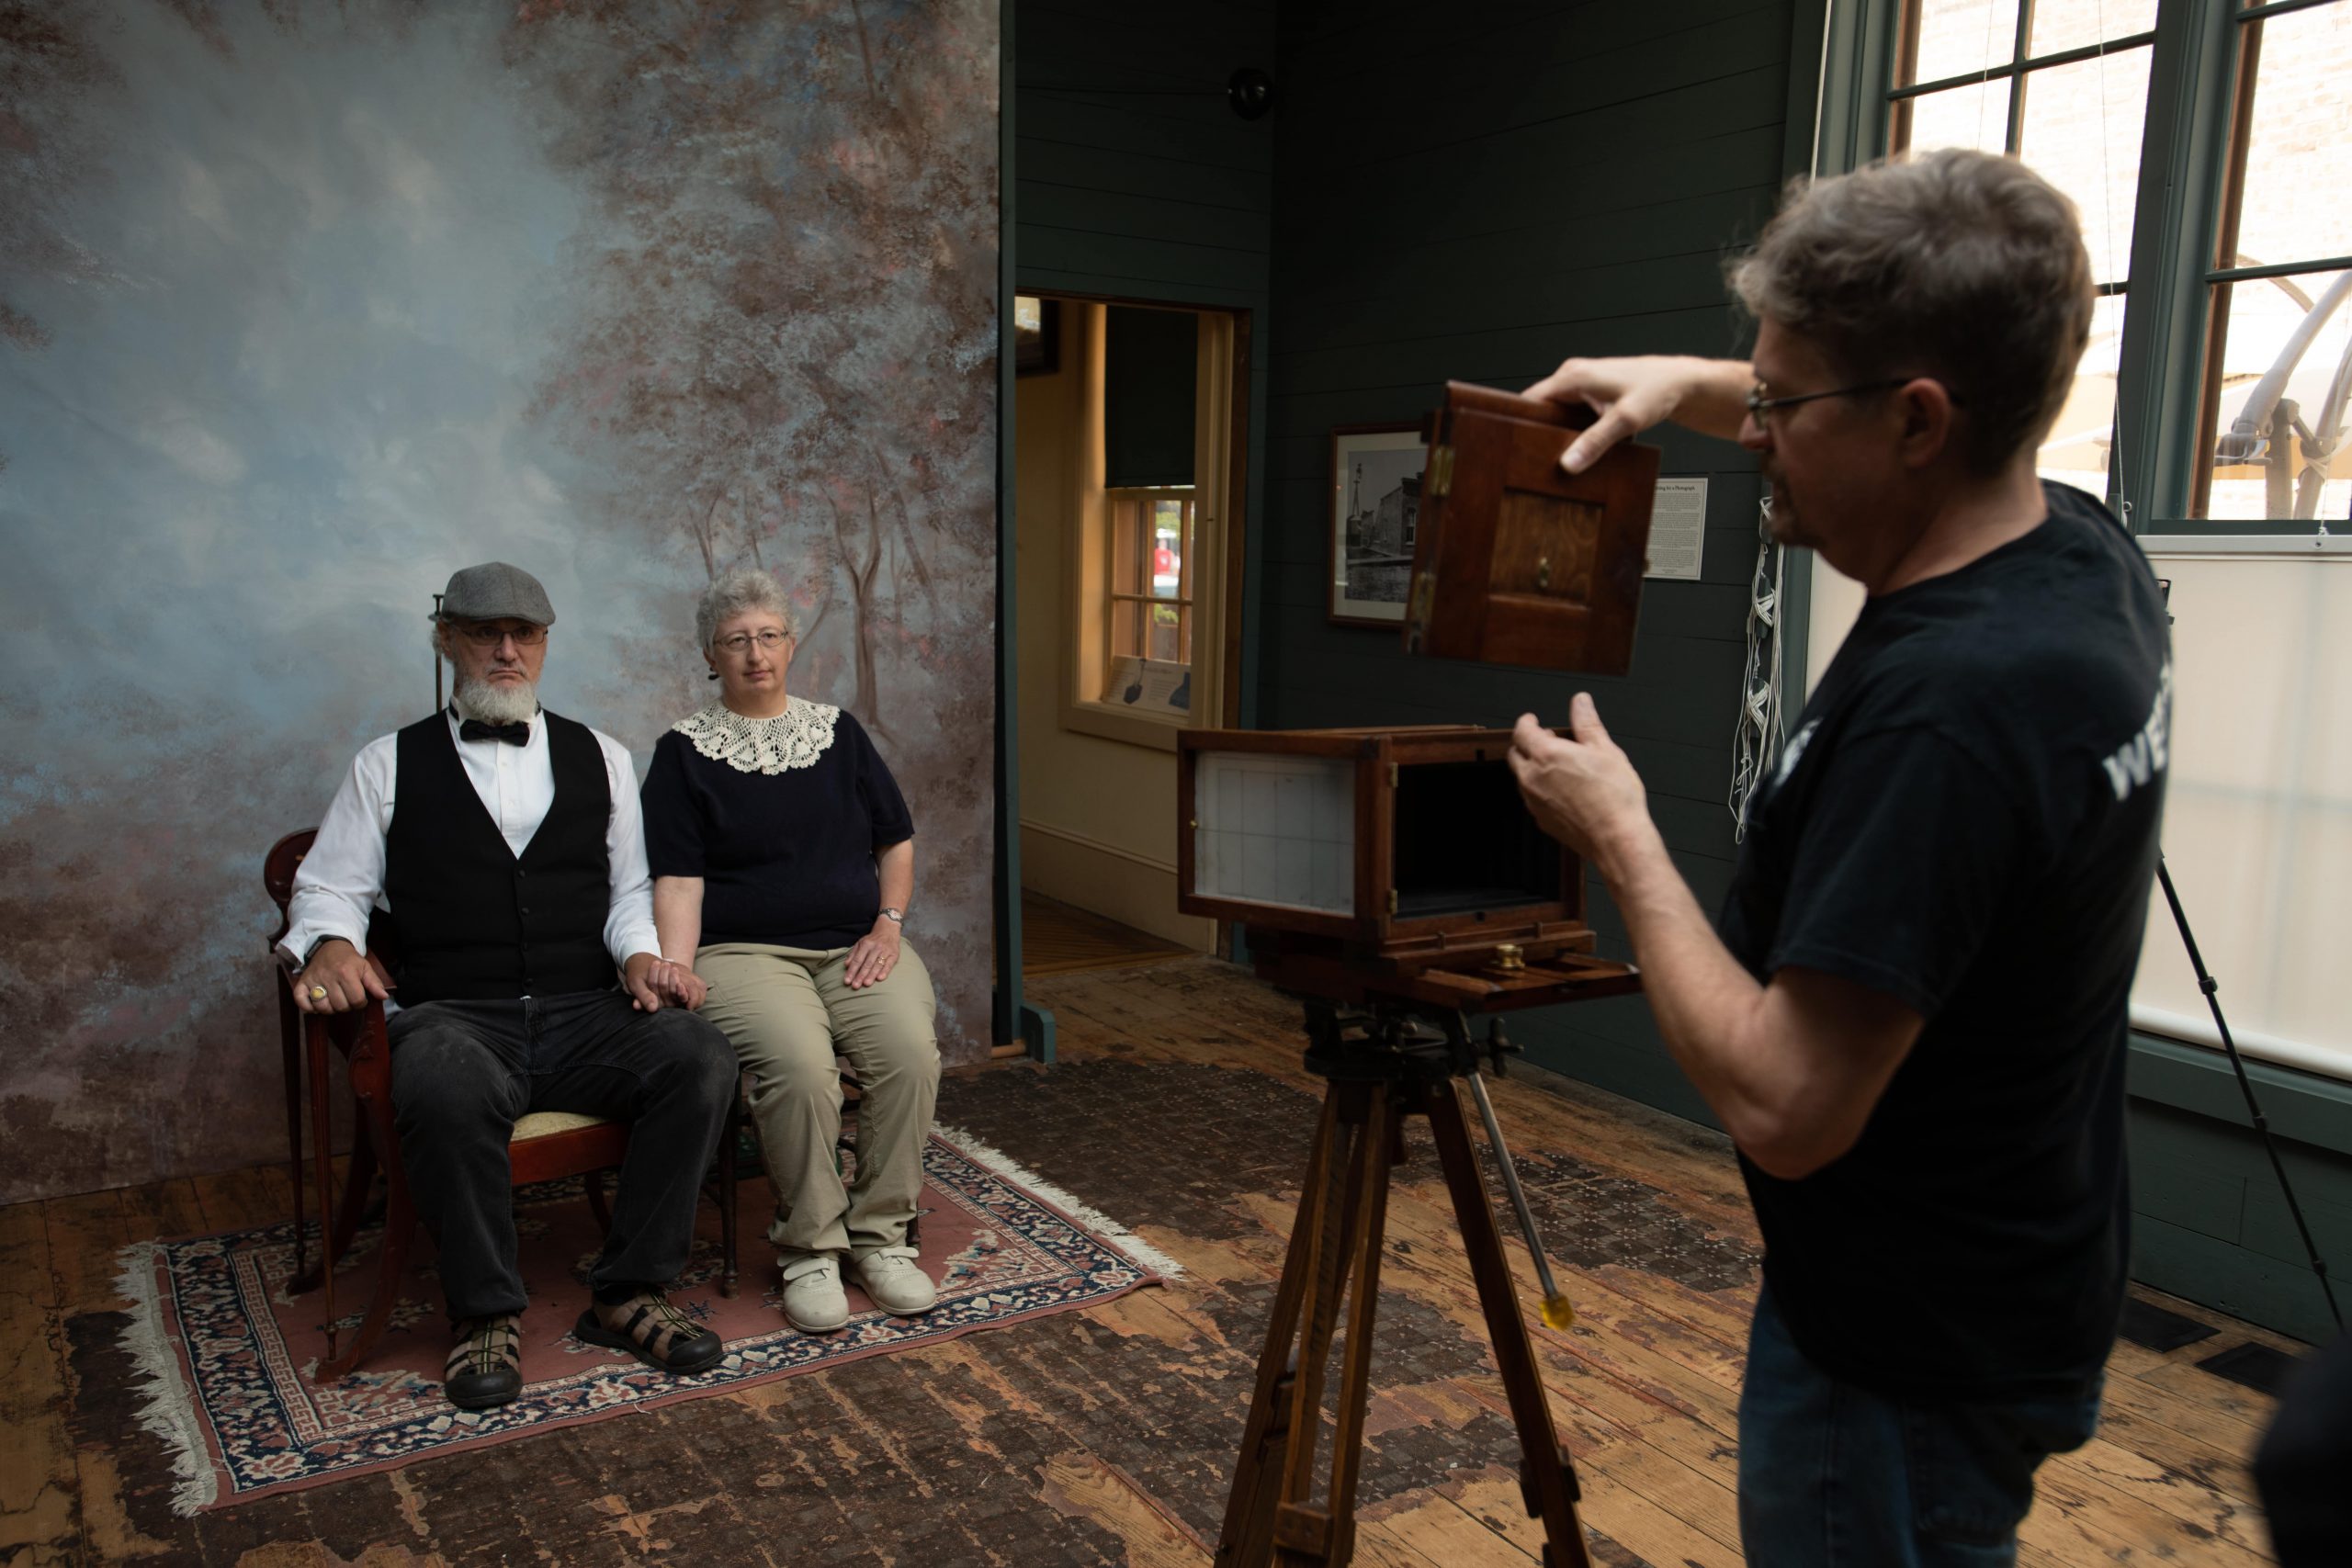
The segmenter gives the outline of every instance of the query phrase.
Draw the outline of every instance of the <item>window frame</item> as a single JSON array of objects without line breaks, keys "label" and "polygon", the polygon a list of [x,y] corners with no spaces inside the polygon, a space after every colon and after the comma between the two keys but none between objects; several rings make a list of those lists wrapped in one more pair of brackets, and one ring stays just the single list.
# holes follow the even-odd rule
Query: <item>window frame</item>
[{"label": "window frame", "polygon": [[[2229,269],[2213,265],[2239,129],[2235,124],[2244,22],[2352,0],[2159,0],[2154,29],[2018,62],[2019,43],[2006,62],[1917,87],[1931,88],[1990,80],[2146,43],[2152,52],[2118,364],[2115,440],[2107,500],[2135,535],[2312,538],[2329,520],[2214,520],[2191,517],[2208,393],[2205,372],[2218,318],[2211,307],[2215,284],[2337,270],[2352,265],[2345,256]],[[1846,173],[1883,154],[1893,129],[1896,72],[1906,17],[1917,0],[1831,0],[1826,20],[1814,172],[1824,176]],[[2019,96],[2012,91],[2007,145],[2015,146]],[[2019,6],[2018,37],[2030,26],[2031,0]]]},{"label": "window frame", "polygon": [[[1119,556],[1119,531],[1138,520],[1122,515],[1126,507],[1149,508],[1163,501],[1179,502],[1184,510],[1181,534],[1184,547],[1179,557],[1179,582],[1175,597],[1125,591],[1114,585],[1115,569],[1106,572],[1102,587],[1104,604],[1105,665],[1122,655],[1118,648],[1117,606],[1125,604],[1174,608],[1179,615],[1179,645],[1188,656],[1176,661],[1189,667],[1196,661],[1191,646],[1199,632],[1193,581],[1195,546],[1198,536],[1199,503],[1197,487],[1187,486],[1107,487],[1103,491],[1107,524],[1112,535],[1105,544],[1105,561],[1115,563]],[[1150,658],[1148,651],[1136,656]]]}]

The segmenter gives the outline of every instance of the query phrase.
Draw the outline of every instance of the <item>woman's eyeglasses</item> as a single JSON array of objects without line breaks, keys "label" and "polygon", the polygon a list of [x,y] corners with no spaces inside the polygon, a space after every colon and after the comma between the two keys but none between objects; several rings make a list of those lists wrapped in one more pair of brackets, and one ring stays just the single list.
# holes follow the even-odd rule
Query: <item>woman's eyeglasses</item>
[{"label": "woman's eyeglasses", "polygon": [[755,645],[763,652],[775,652],[789,640],[787,634],[769,628],[756,634],[738,633],[717,639],[717,648],[732,656],[742,657]]}]

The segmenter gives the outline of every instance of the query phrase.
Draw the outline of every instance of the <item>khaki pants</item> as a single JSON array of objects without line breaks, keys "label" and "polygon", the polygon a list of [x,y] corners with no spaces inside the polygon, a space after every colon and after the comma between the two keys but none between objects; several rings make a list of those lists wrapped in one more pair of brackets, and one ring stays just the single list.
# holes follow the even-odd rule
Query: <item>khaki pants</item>
[{"label": "khaki pants", "polygon": [[[750,1101],[778,1207],[768,1235],[786,1264],[802,1254],[847,1252],[857,1258],[904,1243],[922,1184],[922,1150],[933,1122],[940,1070],[933,1022],[935,1005],[931,977],[911,945],[905,942],[888,977],[859,990],[844,984],[847,948],[819,952],[746,942],[701,947],[695,967],[711,988],[700,1013],[724,1032],[751,1078]],[[846,1057],[863,1091],[853,1180],[845,1187],[834,1162],[843,1101],[835,1054]]]}]

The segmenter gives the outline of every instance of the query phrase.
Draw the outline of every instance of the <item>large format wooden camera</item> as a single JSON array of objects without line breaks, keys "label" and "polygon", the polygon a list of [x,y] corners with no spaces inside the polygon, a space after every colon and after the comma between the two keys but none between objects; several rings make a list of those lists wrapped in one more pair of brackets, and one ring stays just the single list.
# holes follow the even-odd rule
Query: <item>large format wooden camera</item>
[{"label": "large format wooden camera", "polygon": [[1628,966],[1593,958],[1581,859],[1543,833],[1524,806],[1508,760],[1510,732],[1460,725],[1398,728],[1183,732],[1179,739],[1179,906],[1185,913],[1243,923],[1253,963],[1273,983],[1356,1006],[1376,999],[1416,1000],[1471,1010],[1516,1008],[1636,988]]}]

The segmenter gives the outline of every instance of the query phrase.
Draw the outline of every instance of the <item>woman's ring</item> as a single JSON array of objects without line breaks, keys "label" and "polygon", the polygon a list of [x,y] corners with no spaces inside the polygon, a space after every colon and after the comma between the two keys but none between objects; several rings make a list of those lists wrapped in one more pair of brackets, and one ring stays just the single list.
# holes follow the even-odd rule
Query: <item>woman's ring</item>
[{"label": "woman's ring", "polygon": [[322,1000],[327,998],[328,992],[323,986],[314,984],[309,989],[309,996],[314,1000]]}]

